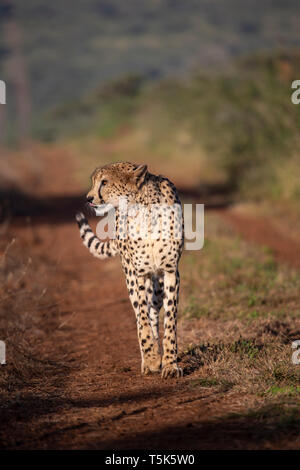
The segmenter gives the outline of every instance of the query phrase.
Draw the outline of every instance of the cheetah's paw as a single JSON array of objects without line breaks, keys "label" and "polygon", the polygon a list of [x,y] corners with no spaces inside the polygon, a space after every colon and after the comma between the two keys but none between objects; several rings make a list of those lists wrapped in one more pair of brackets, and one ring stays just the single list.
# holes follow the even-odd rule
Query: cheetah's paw
[{"label": "cheetah's paw", "polygon": [[151,373],[156,373],[160,371],[161,369],[161,357],[159,356],[157,357],[155,357],[142,363],[142,366],[141,371],[143,375],[148,375]]},{"label": "cheetah's paw", "polygon": [[162,378],[170,378],[174,377],[178,378],[183,376],[183,370],[176,365],[178,364],[166,364],[162,369],[162,375],[161,373]]}]

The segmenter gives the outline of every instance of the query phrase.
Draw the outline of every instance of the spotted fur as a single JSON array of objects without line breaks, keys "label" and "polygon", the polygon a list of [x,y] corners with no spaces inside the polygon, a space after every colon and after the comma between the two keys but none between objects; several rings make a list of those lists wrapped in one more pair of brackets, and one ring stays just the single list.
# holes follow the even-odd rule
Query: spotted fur
[{"label": "spotted fur", "polygon": [[[142,361],[142,374],[161,371],[162,377],[182,376],[182,371],[177,364],[177,312],[179,288],[179,275],[178,266],[183,246],[183,221],[173,209],[174,204],[181,207],[179,198],[175,187],[167,178],[149,173],[146,166],[122,162],[96,168],[91,178],[92,187],[87,196],[87,200],[95,208],[101,208],[105,204],[112,204],[116,209],[116,238],[103,242],[93,233],[84,215],[80,212],[76,217],[84,244],[94,256],[102,259],[119,254],[125,275],[128,292],[136,316],[138,336]],[[134,212],[126,218],[121,213],[118,207],[119,197],[126,198],[129,208],[134,208],[137,203],[140,208],[163,207],[163,211],[154,214],[152,222],[157,225],[157,239],[138,235],[143,227],[137,223],[138,214]],[[159,313],[162,306],[164,307],[164,333],[161,353],[159,341]],[[166,220],[170,228],[170,236],[166,237],[164,230]],[[125,225],[129,236],[123,237]]]}]

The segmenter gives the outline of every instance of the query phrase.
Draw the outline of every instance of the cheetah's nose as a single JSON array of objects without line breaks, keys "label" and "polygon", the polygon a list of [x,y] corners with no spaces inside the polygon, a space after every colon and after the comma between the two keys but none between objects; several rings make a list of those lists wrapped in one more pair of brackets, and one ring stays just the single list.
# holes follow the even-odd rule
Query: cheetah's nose
[{"label": "cheetah's nose", "polygon": [[94,198],[92,197],[94,196],[89,196],[91,197],[87,197],[87,201],[88,203],[92,203]]}]

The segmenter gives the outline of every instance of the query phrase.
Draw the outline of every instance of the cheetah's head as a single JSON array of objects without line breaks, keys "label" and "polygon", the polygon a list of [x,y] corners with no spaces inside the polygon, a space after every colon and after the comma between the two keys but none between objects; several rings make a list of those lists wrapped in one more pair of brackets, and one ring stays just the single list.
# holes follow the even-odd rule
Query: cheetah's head
[{"label": "cheetah's head", "polygon": [[120,198],[126,198],[129,203],[137,201],[136,200],[137,195],[144,183],[147,173],[147,165],[137,165],[125,162],[115,163],[96,168],[91,177],[92,186],[87,195],[87,200],[90,205],[95,211],[97,215],[103,215],[103,213],[108,211],[110,208],[118,206]]}]

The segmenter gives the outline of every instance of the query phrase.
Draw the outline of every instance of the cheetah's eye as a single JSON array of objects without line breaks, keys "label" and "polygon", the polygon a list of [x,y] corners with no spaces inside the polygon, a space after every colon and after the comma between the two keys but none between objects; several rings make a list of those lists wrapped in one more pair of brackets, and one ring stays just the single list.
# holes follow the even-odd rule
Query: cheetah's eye
[{"label": "cheetah's eye", "polygon": [[107,185],[108,181],[106,180],[102,180],[101,185],[102,186],[103,186]]}]

